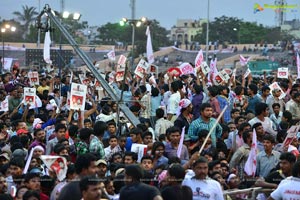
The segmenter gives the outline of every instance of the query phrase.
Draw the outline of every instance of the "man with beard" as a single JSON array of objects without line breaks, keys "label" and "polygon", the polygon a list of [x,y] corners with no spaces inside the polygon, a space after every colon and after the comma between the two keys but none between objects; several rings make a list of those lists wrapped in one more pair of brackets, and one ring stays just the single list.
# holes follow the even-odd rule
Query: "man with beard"
[{"label": "man with beard", "polygon": [[5,194],[7,191],[7,184],[5,178],[5,176],[1,174],[0,175],[0,194]]},{"label": "man with beard", "polygon": [[129,165],[125,167],[125,177],[124,179],[126,186],[123,187],[120,192],[120,200],[142,200],[140,199],[147,200],[162,200],[162,198],[159,191],[154,187],[141,182],[139,181],[143,178],[144,174],[142,168],[138,165]]},{"label": "man with beard", "polygon": [[82,196],[83,197],[82,200],[99,200],[101,199],[102,191],[102,187],[100,179],[95,176],[87,176],[85,177],[84,177],[80,180],[79,185]]},{"label": "man with beard", "polygon": [[11,175],[6,178],[7,186],[9,195],[10,193],[11,195],[11,191],[14,190],[16,191],[17,185],[20,184],[20,179],[21,181],[23,171],[25,166],[24,160],[23,159],[19,157],[14,157],[16,158],[11,159],[9,164],[9,168],[10,172]]},{"label": "man with beard", "polygon": [[201,157],[193,163],[193,170],[195,174],[192,178],[186,179],[185,178],[182,184],[184,186],[189,186],[192,190],[193,196],[193,200],[203,199],[216,200],[222,200],[224,199],[222,189],[220,183],[208,177],[208,162],[206,158],[202,157]]},{"label": "man with beard", "polygon": [[177,164],[174,164],[170,166],[167,172],[167,184],[169,185],[162,189],[161,193],[164,200],[181,200],[183,199],[188,200],[192,200],[193,197],[191,188],[186,186],[181,186],[181,184],[185,176],[185,170],[181,165]]},{"label": "man with beard", "polygon": [[[192,122],[189,127],[188,134],[188,135],[192,140],[196,141],[198,138],[198,133],[202,130],[204,129],[210,131],[210,130],[214,125],[216,122],[217,124],[216,119],[212,118],[212,114],[213,110],[211,105],[208,103],[203,103],[200,108],[200,112],[201,116],[197,119]],[[216,147],[217,138],[219,137],[220,138],[222,134],[222,128],[219,123],[216,127],[211,134],[212,146]]]}]

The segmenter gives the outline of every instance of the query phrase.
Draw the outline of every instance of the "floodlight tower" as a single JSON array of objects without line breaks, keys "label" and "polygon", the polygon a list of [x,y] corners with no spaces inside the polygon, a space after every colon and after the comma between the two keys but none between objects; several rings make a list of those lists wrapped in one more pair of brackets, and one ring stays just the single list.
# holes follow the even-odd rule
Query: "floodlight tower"
[{"label": "floodlight tower", "polygon": [[276,25],[280,27],[280,26],[284,24],[284,22],[286,19],[286,8],[287,4],[286,0],[275,0],[274,4],[275,4],[276,7],[275,12],[275,19]]}]

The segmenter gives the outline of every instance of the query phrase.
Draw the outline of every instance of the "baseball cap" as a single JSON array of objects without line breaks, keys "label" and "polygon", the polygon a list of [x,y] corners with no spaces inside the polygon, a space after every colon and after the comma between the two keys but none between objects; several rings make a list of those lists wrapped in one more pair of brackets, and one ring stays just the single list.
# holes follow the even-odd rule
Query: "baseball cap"
[{"label": "baseball cap", "polygon": [[95,164],[96,164],[97,167],[99,164],[103,164],[107,166],[107,162],[105,160],[101,159],[99,160],[97,160]]}]

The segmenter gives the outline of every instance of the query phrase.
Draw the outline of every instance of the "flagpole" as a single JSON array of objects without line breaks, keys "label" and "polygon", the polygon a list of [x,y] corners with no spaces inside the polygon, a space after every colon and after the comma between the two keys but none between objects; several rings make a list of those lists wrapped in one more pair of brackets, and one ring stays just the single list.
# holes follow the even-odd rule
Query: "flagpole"
[{"label": "flagpole", "polygon": [[208,139],[212,133],[215,129],[220,120],[228,106],[227,104],[223,109],[219,116],[218,117],[212,128],[210,130],[203,143],[199,151],[199,156],[203,150],[204,147],[207,142]]},{"label": "flagpole", "polygon": [[209,18],[210,12],[209,14],[210,6],[210,0],[207,0],[207,5],[208,3],[207,8],[207,23],[206,30],[207,28],[206,33],[206,46],[205,50],[206,52],[206,56],[205,60],[207,64],[208,62],[208,51],[209,35]]}]

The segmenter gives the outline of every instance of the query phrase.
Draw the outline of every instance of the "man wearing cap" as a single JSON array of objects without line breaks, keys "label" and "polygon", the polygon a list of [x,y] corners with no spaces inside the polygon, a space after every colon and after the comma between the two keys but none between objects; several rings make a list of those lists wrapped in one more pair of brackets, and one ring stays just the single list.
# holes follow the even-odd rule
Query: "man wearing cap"
[{"label": "man wearing cap", "polygon": [[0,168],[5,164],[9,163],[10,159],[9,154],[7,152],[3,152],[0,156]]},{"label": "man wearing cap", "polygon": [[176,126],[182,130],[184,126],[185,128],[185,134],[187,135],[189,127],[189,123],[190,124],[192,120],[192,116],[193,106],[190,100],[188,99],[181,99],[179,103],[179,105],[177,113],[178,116],[174,123],[174,126]]},{"label": "man wearing cap", "polygon": [[120,194],[120,200],[142,200],[140,199],[147,200],[162,200],[162,198],[158,189],[152,186],[144,184],[145,183],[140,182],[144,175],[142,168],[138,165],[129,165],[125,167],[125,177],[124,179],[126,186],[121,189]]},{"label": "man wearing cap", "polygon": [[107,162],[103,159],[99,159],[101,160],[97,160],[95,163],[96,167],[97,165],[98,171],[97,169],[97,174],[100,179],[103,178],[107,177],[106,176],[107,170]]}]

